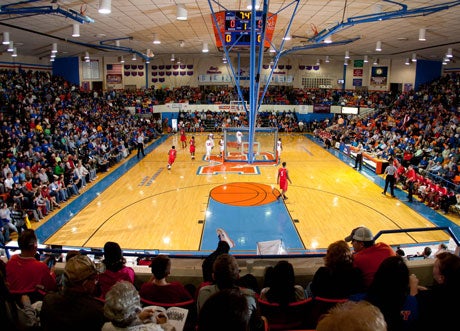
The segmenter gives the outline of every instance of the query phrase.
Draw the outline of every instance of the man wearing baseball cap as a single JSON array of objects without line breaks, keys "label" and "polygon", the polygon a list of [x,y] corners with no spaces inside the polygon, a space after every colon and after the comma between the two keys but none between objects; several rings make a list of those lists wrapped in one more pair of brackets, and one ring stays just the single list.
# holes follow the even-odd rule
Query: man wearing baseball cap
[{"label": "man wearing baseball cap", "polygon": [[380,242],[376,244],[371,230],[364,226],[360,226],[352,230],[351,234],[345,238],[345,241],[351,242],[354,251],[353,258],[353,264],[362,271],[364,280],[365,287],[368,288],[373,281],[374,275],[382,262],[384,260],[388,257],[396,255],[391,247],[385,243]]},{"label": "man wearing baseball cap", "polygon": [[105,321],[102,301],[96,299],[97,291],[98,274],[94,263],[85,255],[76,255],[66,262],[64,273],[64,288],[62,293],[53,293],[47,294],[44,298],[41,313],[41,320],[42,326],[44,331],[63,330],[88,331],[92,330],[96,331],[100,331]]}]

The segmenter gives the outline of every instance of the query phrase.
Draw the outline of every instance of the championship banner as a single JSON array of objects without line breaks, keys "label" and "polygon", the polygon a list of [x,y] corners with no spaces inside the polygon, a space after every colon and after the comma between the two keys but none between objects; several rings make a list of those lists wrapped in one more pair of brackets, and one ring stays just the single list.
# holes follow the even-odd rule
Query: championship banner
[{"label": "championship banner", "polygon": [[364,61],[362,60],[354,60],[353,63],[355,68],[362,68],[364,65]]},{"label": "championship banner", "polygon": [[362,86],[362,79],[358,78],[360,79],[356,78],[353,78],[353,86]]},{"label": "championship banner", "polygon": [[387,85],[388,67],[372,67],[370,85],[377,86],[385,86]]},{"label": "championship banner", "polygon": [[362,77],[363,75],[363,69],[353,69],[353,76],[358,77]]}]

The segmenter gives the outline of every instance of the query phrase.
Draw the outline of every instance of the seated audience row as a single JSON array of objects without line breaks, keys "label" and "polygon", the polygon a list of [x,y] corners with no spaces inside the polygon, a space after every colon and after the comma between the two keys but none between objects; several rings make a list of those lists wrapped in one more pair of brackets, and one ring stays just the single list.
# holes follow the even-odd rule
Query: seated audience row
[{"label": "seated audience row", "polygon": [[[220,329],[229,330],[237,325],[247,325],[249,330],[263,330],[269,322],[261,315],[259,300],[280,304],[280,310],[286,309],[291,303],[305,301],[305,326],[321,329],[327,325],[321,319],[309,320],[316,298],[323,297],[337,303],[325,320],[344,308],[338,302],[345,301],[366,301],[378,309],[383,315],[387,330],[393,331],[432,330],[437,328],[448,329],[455,321],[456,302],[460,296],[460,257],[444,250],[436,253],[433,271],[434,287],[419,287],[417,276],[410,274],[404,258],[396,255],[385,243],[375,243],[372,233],[368,228],[362,226],[353,230],[346,240],[351,240],[354,251],[342,240],[330,244],[325,259],[325,266],[318,269],[311,283],[306,289],[295,283],[295,270],[289,262],[280,259],[273,268],[267,268],[264,288],[259,292],[238,284],[240,271],[236,258],[227,253],[215,254],[211,277],[196,293],[197,330],[211,330],[221,320],[229,321]],[[20,254],[12,256],[2,273],[3,287],[2,305],[14,302],[14,307],[21,313],[14,316],[6,314],[11,325],[28,324],[36,326],[40,315],[40,329],[47,330],[123,330],[168,330],[168,325],[153,318],[159,312],[149,308],[142,309],[141,297],[156,302],[172,304],[194,299],[194,292],[190,294],[181,283],[166,281],[171,269],[171,261],[166,255],[157,255],[151,261],[152,279],[142,285],[139,293],[135,287],[132,268],[126,267],[120,246],[113,242],[107,242],[104,247],[104,263],[106,270],[101,273],[87,256],[70,252],[65,265],[62,283],[59,287],[52,268],[36,259],[37,239],[33,230],[24,230],[19,237]],[[220,311],[223,306],[238,305],[238,309]],[[42,301],[41,310],[32,304]],[[343,306],[355,309],[351,302]]]}]

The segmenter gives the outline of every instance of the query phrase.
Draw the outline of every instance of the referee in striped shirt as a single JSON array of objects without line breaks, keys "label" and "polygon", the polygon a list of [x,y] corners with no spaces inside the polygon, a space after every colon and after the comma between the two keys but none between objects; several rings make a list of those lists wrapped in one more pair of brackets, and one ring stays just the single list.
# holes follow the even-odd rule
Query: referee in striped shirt
[{"label": "referee in striped shirt", "polygon": [[386,174],[385,181],[385,185],[384,190],[381,194],[386,195],[387,190],[389,185],[390,186],[390,190],[392,198],[393,197],[395,197],[394,192],[395,178],[395,174],[397,170],[397,169],[394,165],[392,159],[389,159],[389,165],[385,168],[384,173],[385,176]]}]

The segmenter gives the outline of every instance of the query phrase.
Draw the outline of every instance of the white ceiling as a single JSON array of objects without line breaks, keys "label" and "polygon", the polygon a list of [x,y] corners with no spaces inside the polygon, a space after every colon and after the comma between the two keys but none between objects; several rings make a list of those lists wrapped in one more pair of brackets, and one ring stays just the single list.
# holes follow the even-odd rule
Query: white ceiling
[{"label": "white ceiling", "polygon": [[[108,15],[98,14],[99,0],[50,0],[46,1],[28,0],[13,8],[27,8],[41,6],[59,6],[63,9],[76,11],[92,18],[96,22],[80,25],[80,38],[71,37],[73,20],[62,15],[48,14],[10,15],[0,10],[0,32],[8,31],[17,49],[18,55],[29,55],[44,58],[49,58],[52,43],[58,42],[58,56],[83,56],[86,50],[93,56],[112,56],[127,55],[126,51],[119,51],[94,48],[101,43],[115,46],[115,40],[120,40],[120,46],[132,49],[144,54],[150,48],[155,55],[152,62],[163,57],[170,57],[173,52],[176,57],[197,56],[222,56],[215,46],[216,42],[213,29],[210,3],[214,12],[224,10],[246,10],[247,0],[132,0],[112,0],[112,12]],[[332,37],[334,42],[359,37],[358,41],[345,45],[303,50],[291,54],[295,56],[311,55],[318,58],[328,55],[333,58],[342,59],[347,49],[354,58],[360,58],[364,55],[382,58],[408,58],[415,52],[418,58],[433,60],[441,60],[449,47],[453,48],[454,58],[460,55],[460,37],[460,5],[430,15],[373,22],[355,25],[337,32]],[[297,37],[285,42],[284,49],[311,44],[307,39],[314,36],[313,27],[318,30],[329,29],[352,17],[376,13],[379,7],[384,13],[402,9],[394,1],[354,0],[269,0],[269,11],[278,14],[273,41],[276,47],[280,46],[281,40],[290,22],[294,9],[298,3],[297,12],[292,21],[290,34]],[[456,4],[460,1],[421,0],[417,1],[400,1],[408,10],[442,4]],[[188,12],[188,21],[176,21],[176,7],[177,3],[184,4]],[[426,41],[418,41],[419,28],[426,28]],[[210,52],[206,55],[201,53],[203,42],[208,43]],[[375,48],[377,40],[382,41],[382,52],[376,52]],[[154,32],[161,41],[160,45],[152,45]],[[3,6],[20,2],[8,0],[0,2]],[[0,52],[6,52],[6,46],[0,44]]]}]

